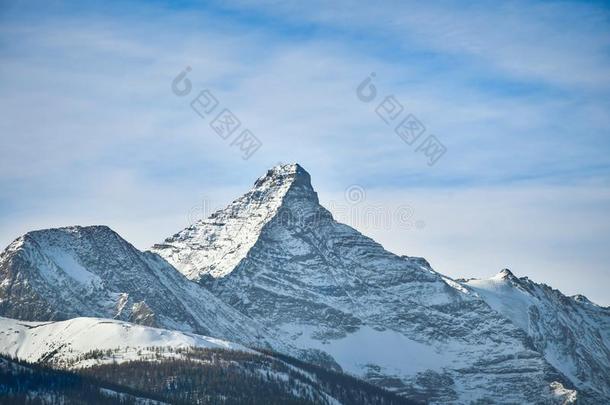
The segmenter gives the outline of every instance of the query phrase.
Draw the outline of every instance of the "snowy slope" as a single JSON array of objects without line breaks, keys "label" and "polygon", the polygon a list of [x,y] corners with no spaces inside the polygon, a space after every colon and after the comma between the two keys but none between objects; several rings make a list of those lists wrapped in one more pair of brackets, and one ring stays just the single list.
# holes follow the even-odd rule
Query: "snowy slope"
[{"label": "snowy slope", "polygon": [[[390,393],[381,391],[361,381],[335,373],[271,352],[259,352],[231,342],[204,336],[143,326],[120,321],[96,318],[75,318],[67,321],[47,322],[29,322],[0,317],[0,373],[12,370],[22,380],[10,382],[0,380],[0,403],[4,403],[7,397],[2,385],[8,384],[8,388],[24,390],[25,380],[33,377],[24,369],[19,376],[15,370],[25,368],[5,356],[66,370],[79,369],[90,377],[86,382],[104,387],[111,383],[120,384],[113,389],[124,387],[136,388],[140,394],[160,395],[170,403],[177,399],[182,403],[226,403],[241,403],[249,392],[256,398],[248,397],[248,403],[266,403],[269,395],[277,404],[279,399],[291,403],[339,405],[345,403],[408,405],[413,403]],[[56,385],[44,384],[49,378],[39,376],[37,390],[29,393],[34,397],[52,394],[56,397],[61,395]],[[159,372],[151,373],[141,361],[154,363]],[[102,371],[105,366],[112,366],[110,376]],[[240,386],[254,383],[255,392],[247,391],[254,388]],[[114,392],[101,388],[101,392],[110,395]],[[221,349],[212,351],[202,351],[196,349]],[[70,393],[78,395],[77,387]],[[44,369],[40,368],[34,372],[42,373]],[[206,373],[205,368],[214,370]],[[115,396],[125,396],[122,392]]]},{"label": "snowy slope", "polygon": [[157,326],[227,338],[247,344],[265,344],[260,335],[270,335],[260,325],[219,300],[203,288],[188,280],[160,257],[150,252],[140,252],[106,226],[77,227],[79,226],[30,232],[14,241],[0,256],[0,315],[19,319],[36,321],[61,320],[82,316],[113,318],[151,326]]},{"label": "snowy slope", "polygon": [[537,284],[526,277],[516,278],[509,270],[505,269],[491,278],[466,280],[463,284],[475,291],[494,309],[508,318],[516,325],[529,334],[537,350],[543,353],[548,362],[563,373],[582,390],[591,391],[600,401],[610,402],[610,308],[598,306],[583,296],[566,297],[559,291],[542,284]]},{"label": "snowy slope", "polygon": [[[439,402],[502,401],[515,402],[564,401],[569,395],[555,396],[567,382],[531,345],[526,333],[495,311],[478,296],[463,286],[437,273],[421,258],[400,257],[384,250],[382,246],[349,227],[334,221],[331,214],[321,206],[306,171],[298,165],[282,165],[272,169],[255,183],[252,190],[223,210],[166,240],[152,249],[190,278],[203,284],[225,302],[269,327],[278,329],[298,347],[322,350],[330,355],[343,369],[406,395],[416,393]],[[209,260],[230,256],[229,264]]]},{"label": "snowy slope", "polygon": [[120,362],[145,358],[147,354],[153,353],[148,348],[155,347],[178,348],[193,347],[248,351],[253,352],[242,345],[201,335],[142,326],[115,320],[96,318],[74,318],[66,321],[48,322],[29,322],[0,317],[0,352],[30,362],[44,362],[59,366],[83,367],[98,364],[100,360],[86,359],[80,360],[78,357],[93,350],[117,350],[111,357],[106,357],[105,362]]}]

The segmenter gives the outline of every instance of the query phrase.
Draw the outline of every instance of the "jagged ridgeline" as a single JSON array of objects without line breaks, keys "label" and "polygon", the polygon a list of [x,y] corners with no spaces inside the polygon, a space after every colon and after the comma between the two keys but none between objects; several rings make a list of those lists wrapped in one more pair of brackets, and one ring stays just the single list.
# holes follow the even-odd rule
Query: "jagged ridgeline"
[{"label": "jagged ridgeline", "polygon": [[[454,280],[435,271],[424,258],[395,255],[351,227],[337,222],[319,202],[309,174],[298,164],[278,165],[254,182],[253,188],[228,206],[153,246],[149,252],[140,252],[107,227],[71,227],[30,232],[14,241],[0,256],[0,315],[28,321],[65,320],[80,316],[115,319],[126,322],[110,325],[108,333],[126,336],[137,346],[143,336],[155,341],[188,342],[208,348],[215,337],[232,346],[265,348],[347,373],[411,399],[423,399],[437,403],[519,403],[610,402],[610,311],[581,297],[568,297],[546,286],[501,274],[490,281]],[[79,346],[82,334],[74,332],[71,338],[58,334],[59,323],[46,326],[34,325],[39,334],[44,329],[54,337],[39,352],[31,351],[34,362],[48,355],[59,361],[67,356],[59,342],[69,341],[69,346],[83,351],[109,348]],[[12,326],[29,339],[19,340],[12,334],[0,332],[0,342],[6,349],[26,353],[25,346],[36,338],[26,327]],[[131,322],[149,327],[143,335]]]}]

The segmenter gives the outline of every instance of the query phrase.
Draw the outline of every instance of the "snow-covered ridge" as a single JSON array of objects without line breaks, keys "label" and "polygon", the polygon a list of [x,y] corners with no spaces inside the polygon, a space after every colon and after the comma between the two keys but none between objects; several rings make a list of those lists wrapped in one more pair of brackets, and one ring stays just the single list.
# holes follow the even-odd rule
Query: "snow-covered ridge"
[{"label": "snow-covered ridge", "polygon": [[317,199],[311,187],[309,174],[299,164],[287,164],[274,167],[256,181],[253,188],[247,193],[233,202],[227,207],[183,230],[163,242],[152,247],[151,251],[159,254],[191,280],[197,280],[206,275],[216,278],[225,276],[232,271],[247,254],[256,242],[262,229],[276,214],[288,190],[296,183],[310,188],[313,197]]},{"label": "snow-covered ridge", "polygon": [[156,326],[229,338],[248,344],[260,344],[265,340],[258,337],[265,334],[261,325],[241,314],[215,297],[202,287],[191,282],[156,254],[138,250],[106,226],[75,226],[30,232],[16,240],[0,256],[0,316],[33,321],[63,320],[81,316],[111,318],[143,324],[149,326]]},{"label": "snow-covered ridge", "polygon": [[526,277],[517,278],[510,270],[505,269],[489,279],[470,279],[461,283],[473,290],[487,302],[492,308],[506,317],[529,335],[535,346],[555,368],[559,370],[581,389],[591,392],[600,398],[610,398],[610,309],[596,305],[583,296],[566,297],[561,292],[546,285],[533,282]]},{"label": "snow-covered ridge", "polygon": [[120,362],[139,359],[146,355],[151,347],[174,348],[186,348],[191,347],[249,351],[253,351],[241,345],[223,340],[205,336],[143,326],[115,320],[83,317],[57,322],[29,322],[0,317],[0,352],[29,362],[47,362],[57,366],[64,366],[69,364],[73,367],[83,367],[99,363],[100,359],[86,359],[75,361],[84,354],[96,350],[116,350],[112,358],[104,360]]}]

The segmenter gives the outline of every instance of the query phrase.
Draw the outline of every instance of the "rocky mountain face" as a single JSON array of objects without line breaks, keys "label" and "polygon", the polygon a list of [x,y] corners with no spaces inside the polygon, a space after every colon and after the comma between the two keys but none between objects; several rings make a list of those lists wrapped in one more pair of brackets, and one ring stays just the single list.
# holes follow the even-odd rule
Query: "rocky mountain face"
[{"label": "rocky mountain face", "polygon": [[570,380],[548,361],[525,330],[491,306],[468,286],[456,282],[435,272],[423,258],[401,257],[384,250],[382,246],[348,226],[336,222],[328,211],[320,205],[307,172],[298,165],[283,165],[274,168],[257,180],[252,190],[223,209],[151,248],[189,278],[202,284],[225,303],[265,325],[278,331],[296,347],[324,351],[344,370],[405,395],[445,403],[468,403],[472,401],[511,403],[557,403],[575,400],[574,382]]},{"label": "rocky mountain face", "polygon": [[0,256],[0,315],[17,319],[38,321],[63,320],[84,316],[119,319],[150,326],[158,326],[185,331],[191,331],[212,336],[229,338],[248,344],[264,343],[262,326],[222,302],[206,290],[191,282],[156,254],[139,251],[106,226],[77,227],[79,226],[31,232],[15,240]]},{"label": "rocky mountain face", "polygon": [[570,379],[581,390],[587,391],[598,403],[608,402],[610,397],[610,308],[597,306],[582,295],[568,297],[546,285],[533,282],[526,277],[518,278],[506,269],[489,279],[474,279],[463,281],[462,284],[472,289],[486,301],[493,309],[502,314],[527,333],[537,351],[543,353],[548,362]]}]

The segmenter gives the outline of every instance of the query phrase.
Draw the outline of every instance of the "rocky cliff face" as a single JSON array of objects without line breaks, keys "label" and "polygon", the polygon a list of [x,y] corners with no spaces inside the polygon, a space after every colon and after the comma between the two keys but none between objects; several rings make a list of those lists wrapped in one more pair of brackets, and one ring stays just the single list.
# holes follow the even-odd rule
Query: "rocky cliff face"
[{"label": "rocky cliff face", "polygon": [[384,250],[382,246],[349,227],[334,221],[331,214],[319,204],[306,171],[296,164],[275,167],[256,182],[252,190],[222,210],[169,238],[152,249],[188,277],[204,285],[224,302],[271,328],[277,329],[297,347],[317,349],[328,353],[343,369],[401,393],[441,402],[491,401],[496,402],[561,402],[573,399],[572,384],[546,360],[525,332],[505,316],[493,309],[477,294],[470,289],[437,273],[422,258],[400,257]]},{"label": "rocky cliff face", "polygon": [[105,225],[88,227],[72,227],[31,232],[15,240],[0,256],[0,315],[13,318],[32,321],[63,320],[81,316],[112,318],[148,325],[201,333],[218,337],[230,337],[245,343],[254,344],[263,341],[260,337],[262,327],[219,300],[200,286],[192,283],[156,254],[140,252]]}]

